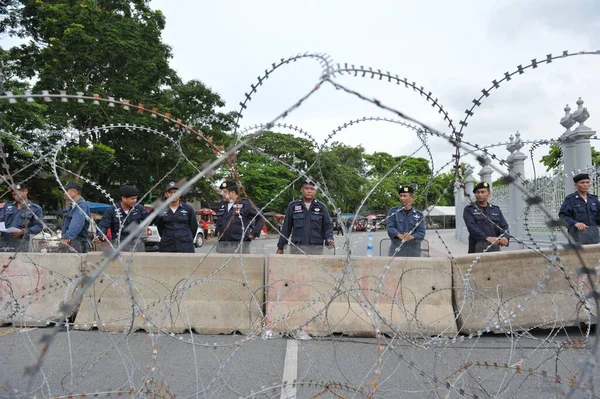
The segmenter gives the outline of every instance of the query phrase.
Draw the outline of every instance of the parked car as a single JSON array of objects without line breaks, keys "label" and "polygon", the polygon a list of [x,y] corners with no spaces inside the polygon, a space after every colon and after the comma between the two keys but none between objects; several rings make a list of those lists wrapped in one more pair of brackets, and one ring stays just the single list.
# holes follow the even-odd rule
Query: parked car
[{"label": "parked car", "polygon": [[[158,245],[160,242],[160,235],[156,226],[150,225],[147,229],[147,236],[145,242],[145,248],[147,252],[158,251]],[[199,227],[194,238],[194,245],[198,248],[203,246],[205,237],[204,236],[204,232],[202,227]]]}]

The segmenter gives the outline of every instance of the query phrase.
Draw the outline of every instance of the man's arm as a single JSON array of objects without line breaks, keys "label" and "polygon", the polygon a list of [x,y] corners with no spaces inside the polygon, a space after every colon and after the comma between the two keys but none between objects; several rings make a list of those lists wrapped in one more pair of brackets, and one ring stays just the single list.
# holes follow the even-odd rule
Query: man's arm
[{"label": "man's arm", "polygon": [[[99,230],[105,235],[101,238],[103,238],[107,235],[108,228],[110,228],[112,224],[113,215],[115,215],[114,208],[108,208],[102,217],[101,221],[97,224],[98,230]],[[116,231],[112,233],[116,236],[118,232],[117,233]]]},{"label": "man's arm", "polygon": [[567,223],[569,227],[573,227],[578,222],[572,217],[574,213],[573,210],[572,204],[570,200],[571,199],[565,199],[559,211],[559,218],[563,220]]},{"label": "man's arm", "polygon": [[324,213],[323,219],[322,230],[323,237],[324,237],[326,241],[333,241],[333,225],[332,220],[325,205],[326,204],[322,204]]},{"label": "man's arm", "polygon": [[28,230],[30,234],[35,235],[41,232],[42,231],[44,226],[43,221],[43,213],[41,207],[35,207],[33,210],[35,216],[33,219],[33,225],[28,228],[27,230]]},{"label": "man's arm", "polygon": [[188,222],[189,226],[192,236],[192,238],[195,238],[198,228],[198,224],[194,208],[188,204],[186,204],[188,209]]},{"label": "man's arm", "polygon": [[422,240],[425,238],[426,232],[424,217],[421,213],[421,217],[419,222],[416,227],[414,232],[412,233],[413,237],[417,240]]},{"label": "man's arm", "polygon": [[386,219],[387,223],[387,228],[388,236],[392,239],[396,239],[398,234],[405,233],[403,232],[399,232],[396,227],[396,219],[395,215],[399,210],[399,208],[395,207],[391,208]]},{"label": "man's arm", "polygon": [[83,228],[85,223],[85,214],[81,209],[77,208],[73,208],[69,211],[73,213],[72,214],[71,221],[68,230],[62,234],[62,238],[72,241],[77,237]]},{"label": "man's arm", "polygon": [[293,223],[292,204],[290,203],[287,208],[283,225],[281,230],[281,234],[278,241],[277,246],[278,249],[283,250],[291,234],[292,226],[293,228]]},{"label": "man's arm", "polygon": [[[263,217],[259,215],[257,217],[258,211],[252,201],[248,200],[249,204],[249,220],[254,219],[254,225],[250,233],[254,238],[259,237],[262,231],[265,222]],[[250,226],[245,226],[246,230]]]}]

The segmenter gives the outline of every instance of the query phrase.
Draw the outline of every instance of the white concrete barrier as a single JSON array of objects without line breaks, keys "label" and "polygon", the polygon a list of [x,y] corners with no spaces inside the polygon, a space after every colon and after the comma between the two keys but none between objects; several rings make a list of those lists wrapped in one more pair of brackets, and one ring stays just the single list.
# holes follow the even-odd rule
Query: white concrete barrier
[{"label": "white concrete barrier", "polygon": [[[190,329],[202,334],[231,333],[237,331],[247,334],[251,331],[260,330],[264,300],[264,255],[231,256],[223,254],[206,254],[131,253],[123,255],[121,261],[111,263],[86,293],[75,321],[74,329],[87,330],[95,327],[103,331],[121,331],[142,329],[148,331],[160,331],[180,333]],[[96,265],[102,259],[102,253],[89,253],[87,259]],[[95,271],[91,268],[88,273]]]},{"label": "white concrete barrier", "polygon": [[[42,327],[58,322],[64,322],[65,318],[60,308],[63,303],[72,299],[73,293],[80,282],[82,257],[76,254],[18,253],[14,258],[9,254],[0,254],[0,325],[12,324],[19,327]],[[67,317],[72,317],[72,311]]]},{"label": "white concrete barrier", "polygon": [[309,257],[298,255],[271,255],[268,259],[268,278],[265,328],[280,332],[293,332],[302,326],[309,335],[322,336],[334,333],[342,333],[353,336],[372,336],[377,330],[392,335],[399,333],[414,337],[441,335],[453,335],[457,332],[452,305],[452,281],[450,260],[440,258],[418,258],[352,257],[349,267],[345,268],[343,256],[315,256]]},{"label": "white concrete barrier", "polygon": [[[595,310],[595,306],[589,302],[584,306],[576,292],[580,292],[584,296],[591,289],[586,279],[580,279],[576,272],[582,265],[575,252],[560,251],[559,256],[560,260],[554,258],[551,250],[542,250],[545,257],[531,250],[497,252],[485,254],[471,254],[454,257],[453,271],[455,291],[455,310],[458,315],[457,323],[461,333],[470,334],[488,331],[499,333],[507,331],[521,331],[536,327],[543,328],[552,328],[577,325],[582,322],[589,322],[589,313],[586,308]],[[584,246],[583,257],[588,266],[596,267],[600,258],[600,245]]]}]

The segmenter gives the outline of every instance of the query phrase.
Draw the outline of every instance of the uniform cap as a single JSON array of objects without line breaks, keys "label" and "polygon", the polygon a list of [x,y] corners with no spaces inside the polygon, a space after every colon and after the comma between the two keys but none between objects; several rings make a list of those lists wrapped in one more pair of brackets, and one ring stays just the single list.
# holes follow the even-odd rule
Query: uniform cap
[{"label": "uniform cap", "polygon": [[164,192],[168,192],[169,190],[174,189],[178,190],[179,188],[179,187],[176,182],[169,182],[165,188]]},{"label": "uniform cap", "polygon": [[82,186],[80,183],[76,182],[69,181],[64,187],[66,189],[64,190],[75,189],[80,192],[82,191]]},{"label": "uniform cap", "polygon": [[120,193],[122,197],[127,197],[125,198],[132,197],[136,197],[139,195],[139,191],[135,186],[125,185],[120,188]]},{"label": "uniform cap", "polygon": [[404,193],[414,193],[414,190],[412,186],[406,185],[402,185],[398,187],[398,192],[399,194]]},{"label": "uniform cap", "polygon": [[9,186],[9,188],[12,192],[14,186],[14,189],[19,190],[27,189],[28,188],[26,184],[24,183],[18,183],[13,186]]},{"label": "uniform cap", "polygon": [[233,190],[237,191],[238,190],[238,186],[236,181],[234,180],[226,180],[220,184],[220,189]]},{"label": "uniform cap", "polygon": [[474,193],[478,190],[484,188],[490,190],[490,184],[486,182],[480,182],[474,187],[473,192]]},{"label": "uniform cap", "polygon": [[590,180],[590,177],[588,173],[579,173],[573,177],[573,181],[576,183],[582,180]]},{"label": "uniform cap", "polygon": [[316,187],[316,183],[312,180],[311,179],[307,179],[303,181],[302,186],[306,185],[310,185],[311,186]]}]

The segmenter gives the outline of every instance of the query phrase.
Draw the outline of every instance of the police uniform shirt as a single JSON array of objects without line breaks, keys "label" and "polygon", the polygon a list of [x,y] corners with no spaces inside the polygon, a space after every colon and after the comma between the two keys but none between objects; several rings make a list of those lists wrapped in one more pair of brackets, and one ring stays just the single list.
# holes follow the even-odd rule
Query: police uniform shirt
[{"label": "police uniform shirt", "polygon": [[194,209],[188,204],[180,201],[179,205],[174,212],[169,208],[156,218],[156,225],[161,237],[161,246],[173,244],[177,242],[187,244],[192,244],[198,227]]},{"label": "police uniform shirt", "polygon": [[412,207],[409,212],[404,212],[402,205],[391,209],[388,214],[387,219],[387,228],[388,236],[393,240],[398,240],[397,235],[400,234],[409,233],[412,231],[411,235],[417,240],[424,240],[426,232],[425,225],[423,220],[424,216],[421,212]]},{"label": "police uniform shirt", "polygon": [[87,241],[88,237],[88,231],[90,223],[90,209],[88,203],[81,196],[76,202],[76,204],[71,204],[63,220],[62,227],[62,238],[72,241],[78,239],[81,241]]},{"label": "police uniform shirt", "polygon": [[4,222],[6,228],[14,227],[24,231],[23,235],[17,238],[10,235],[10,233],[1,233],[2,238],[9,239],[22,239],[26,238],[30,235],[35,235],[42,231],[43,227],[43,215],[42,208],[38,205],[31,202],[28,202],[19,209],[16,201],[7,202],[1,210],[0,208],[0,222]]},{"label": "police uniform shirt", "polygon": [[242,240],[246,241],[250,241],[249,235],[252,234],[255,238],[260,236],[264,223],[264,219],[260,216],[255,218],[258,212],[251,202],[245,198],[238,198],[235,202],[223,201],[220,203],[216,214],[217,219],[215,227],[215,233],[221,242],[225,242],[229,241],[233,242]]},{"label": "police uniform shirt", "polygon": [[306,207],[302,199],[291,201],[286,211],[285,218],[281,231],[281,235],[277,245],[277,249],[284,249],[291,234],[291,242],[297,245],[323,245],[325,240],[333,240],[333,224],[327,209],[324,203],[318,200],[314,199],[308,209]]},{"label": "police uniform shirt", "polygon": [[113,240],[121,239],[122,240],[128,236],[129,232],[128,226],[133,223],[139,224],[148,216],[148,212],[146,210],[141,204],[137,204],[127,212],[123,210],[120,202],[114,207],[112,207],[106,210],[101,220],[98,224],[98,227],[105,236],[109,228],[111,229],[112,237]]},{"label": "police uniform shirt", "polygon": [[559,217],[567,222],[570,227],[574,227],[575,224],[579,222],[586,224],[588,226],[594,226],[598,224],[598,219],[600,211],[600,202],[597,196],[589,193],[587,195],[587,202],[576,192],[568,195],[561,206],[559,213]]},{"label": "police uniform shirt", "polygon": [[489,237],[498,237],[502,236],[509,239],[508,225],[499,207],[489,203],[485,208],[475,204],[470,204],[465,207],[463,213],[463,217],[466,226],[469,232],[469,240],[474,241],[485,241]]}]

